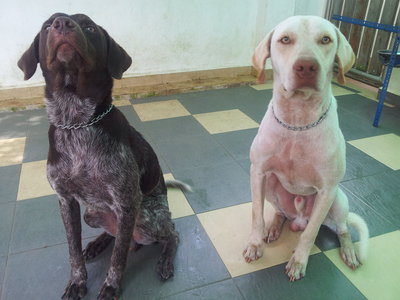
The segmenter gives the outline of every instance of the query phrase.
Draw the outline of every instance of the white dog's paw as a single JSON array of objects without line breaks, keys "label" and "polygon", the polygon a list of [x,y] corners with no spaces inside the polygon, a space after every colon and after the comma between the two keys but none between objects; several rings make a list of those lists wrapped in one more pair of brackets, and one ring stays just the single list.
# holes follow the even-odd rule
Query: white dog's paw
[{"label": "white dog's paw", "polygon": [[300,258],[298,257],[299,255],[295,251],[288,263],[286,267],[286,273],[288,276],[290,281],[294,281],[299,280],[305,276],[308,259],[308,255],[304,256],[305,255],[300,255],[304,257]]},{"label": "white dog's paw", "polygon": [[271,227],[266,229],[266,235],[264,239],[265,242],[268,243],[272,242],[278,239],[280,236],[282,228],[282,226],[271,226]]},{"label": "white dog's paw", "polygon": [[355,269],[361,265],[360,259],[357,256],[354,245],[352,242],[350,235],[348,232],[346,232],[339,235],[338,235],[340,242],[341,246],[340,250],[340,254],[343,260],[347,266],[354,270]]},{"label": "white dog's paw", "polygon": [[285,222],[285,217],[279,214],[275,214],[271,224],[267,225],[265,229],[266,234],[264,240],[267,244],[276,240],[280,237],[282,230],[283,223]]},{"label": "white dog's paw", "polygon": [[356,252],[352,243],[349,244],[340,248],[340,253],[343,260],[347,266],[354,270],[354,269],[358,268],[361,264],[361,263],[356,254]]},{"label": "white dog's paw", "polygon": [[243,252],[243,256],[246,262],[249,263],[262,257],[263,253],[263,242],[261,238],[258,242],[255,242],[251,239],[248,243]]}]

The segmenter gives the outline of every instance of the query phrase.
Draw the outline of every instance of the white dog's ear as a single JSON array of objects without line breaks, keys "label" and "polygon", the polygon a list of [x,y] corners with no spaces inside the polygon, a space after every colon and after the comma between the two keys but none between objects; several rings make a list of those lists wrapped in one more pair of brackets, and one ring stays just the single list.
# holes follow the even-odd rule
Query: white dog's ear
[{"label": "white dog's ear", "polygon": [[264,70],[266,61],[270,56],[270,50],[271,40],[273,33],[271,30],[257,46],[253,54],[252,60],[254,68],[256,69],[258,73],[257,78],[257,82],[259,83],[263,83],[265,78],[265,74]]},{"label": "white dog's ear", "polygon": [[338,64],[338,70],[337,79],[340,84],[344,84],[345,83],[345,79],[344,74],[348,72],[351,68],[353,65],[355,61],[355,56],[351,46],[345,37],[340,31],[340,30],[336,28],[336,30],[338,41],[338,46],[335,60]]}]

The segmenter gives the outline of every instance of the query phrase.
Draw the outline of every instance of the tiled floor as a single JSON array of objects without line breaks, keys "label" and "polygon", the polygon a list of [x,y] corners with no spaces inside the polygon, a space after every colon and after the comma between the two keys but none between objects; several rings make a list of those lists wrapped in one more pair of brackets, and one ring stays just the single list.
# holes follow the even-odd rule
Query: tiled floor
[{"label": "tiled floor", "polygon": [[[369,225],[371,235],[369,259],[360,269],[353,271],[344,266],[338,255],[337,236],[322,226],[309,260],[306,278],[291,284],[284,273],[284,267],[300,235],[285,229],[279,240],[266,246],[263,257],[257,262],[246,264],[240,254],[250,231],[251,213],[248,152],[271,95],[271,83],[253,87],[249,86],[135,100],[121,99],[117,104],[134,127],[145,135],[157,153],[166,177],[180,179],[192,185],[195,192],[185,194],[176,190],[169,190],[170,206],[181,241],[175,261],[175,276],[167,282],[159,282],[155,270],[156,262],[161,249],[158,245],[145,247],[130,255],[123,283],[123,299],[367,299],[399,299],[400,257],[400,108],[385,106],[379,128],[371,126],[376,104],[361,91],[333,85],[339,105],[340,124],[347,142],[347,173],[340,186],[349,197],[351,210],[363,216]],[[69,276],[68,252],[64,230],[59,214],[57,197],[46,182],[45,163],[47,152],[47,118],[43,110],[0,113],[0,298],[5,300],[42,299],[59,299]],[[87,299],[95,299],[108,267],[111,250],[110,246],[105,253],[88,265],[89,278]],[[101,231],[84,226],[84,245]],[[271,213],[267,208],[266,217]]]}]

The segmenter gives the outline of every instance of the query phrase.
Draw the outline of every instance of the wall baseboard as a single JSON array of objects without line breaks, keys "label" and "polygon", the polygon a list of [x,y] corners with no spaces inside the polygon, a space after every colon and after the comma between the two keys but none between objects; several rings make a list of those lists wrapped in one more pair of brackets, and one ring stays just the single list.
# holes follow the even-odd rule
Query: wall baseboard
[{"label": "wall baseboard", "polygon": [[[186,72],[129,77],[114,81],[113,96],[117,96],[128,95],[132,98],[142,98],[159,95],[165,95],[204,90],[224,88],[243,85],[254,84],[256,80],[255,75],[256,73],[252,67],[243,67],[229,68],[210,70]],[[23,109],[39,107],[43,107],[44,86],[35,86],[33,87],[25,87],[5,89],[0,89],[0,110]],[[266,79],[272,79],[272,70],[266,70]]]}]

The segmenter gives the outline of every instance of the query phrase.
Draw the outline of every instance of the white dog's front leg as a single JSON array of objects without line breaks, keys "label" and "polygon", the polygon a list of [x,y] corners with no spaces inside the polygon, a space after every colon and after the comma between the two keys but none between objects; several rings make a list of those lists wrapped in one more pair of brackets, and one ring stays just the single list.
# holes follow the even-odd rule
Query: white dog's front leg
[{"label": "white dog's front leg", "polygon": [[321,225],[325,219],[336,196],[337,188],[328,192],[326,191],[319,191],[316,197],[314,205],[310,219],[304,231],[301,235],[298,245],[293,254],[286,267],[286,272],[291,282],[292,281],[298,280],[305,276],[308,259],[311,250]]},{"label": "white dog's front leg", "polygon": [[265,174],[260,170],[253,164],[251,164],[250,173],[252,201],[252,227],[250,237],[246,247],[243,252],[243,255],[247,263],[259,259],[263,254],[263,247],[264,229],[265,227],[263,215],[265,194]]}]

